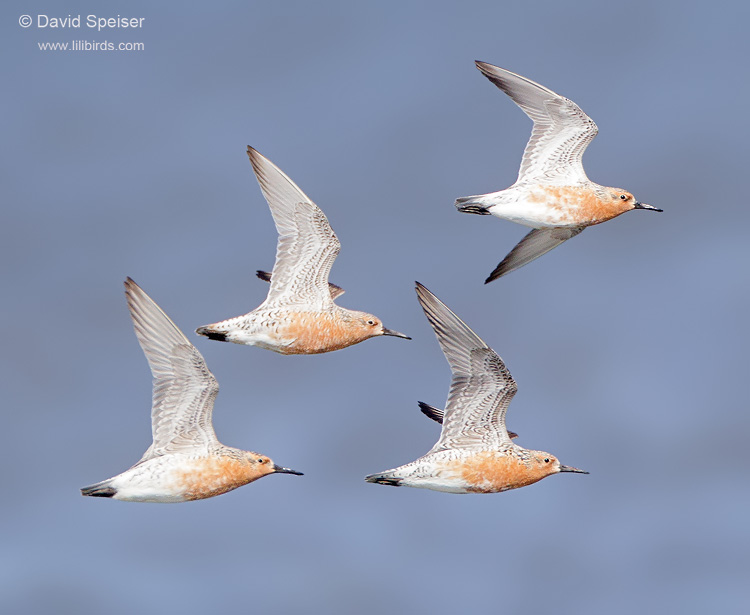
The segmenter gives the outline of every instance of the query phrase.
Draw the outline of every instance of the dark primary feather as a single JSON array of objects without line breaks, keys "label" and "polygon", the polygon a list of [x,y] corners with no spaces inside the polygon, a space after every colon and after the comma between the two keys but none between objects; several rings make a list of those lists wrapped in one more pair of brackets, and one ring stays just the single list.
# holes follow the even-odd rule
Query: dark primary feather
[{"label": "dark primary feather", "polygon": [[444,411],[435,407],[420,401],[418,403],[420,409],[424,415],[433,420],[441,424],[443,421]]}]

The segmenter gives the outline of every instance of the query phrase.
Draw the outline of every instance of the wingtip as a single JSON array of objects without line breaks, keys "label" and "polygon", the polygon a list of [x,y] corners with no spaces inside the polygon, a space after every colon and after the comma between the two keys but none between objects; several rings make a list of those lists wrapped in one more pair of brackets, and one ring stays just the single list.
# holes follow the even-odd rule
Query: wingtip
[{"label": "wingtip", "polygon": [[124,282],[124,286],[126,298],[129,303],[133,300],[135,300],[138,295],[146,295],[145,291],[131,278],[127,276]]},{"label": "wingtip", "polygon": [[251,163],[255,167],[259,160],[263,160],[264,156],[260,152],[251,146],[249,144],[247,147],[247,154]]},{"label": "wingtip", "polygon": [[417,294],[418,300],[424,309],[425,301],[435,300],[439,300],[428,288],[419,282],[415,280],[415,290]]},{"label": "wingtip", "polygon": [[499,263],[486,279],[484,283],[487,284],[496,280],[499,278],[504,276],[511,272],[520,267],[520,265],[514,266],[513,265],[508,257],[510,254],[504,259]]},{"label": "wingtip", "polygon": [[421,401],[417,401],[420,410],[424,415],[433,420],[441,424],[443,423],[444,411]]},{"label": "wingtip", "polygon": [[475,60],[475,64],[476,68],[482,72],[485,76],[489,76],[493,74],[499,67],[484,61]]},{"label": "wingtip", "polygon": [[506,273],[501,270],[500,271],[498,267],[485,279],[484,284],[488,284],[501,277]]}]

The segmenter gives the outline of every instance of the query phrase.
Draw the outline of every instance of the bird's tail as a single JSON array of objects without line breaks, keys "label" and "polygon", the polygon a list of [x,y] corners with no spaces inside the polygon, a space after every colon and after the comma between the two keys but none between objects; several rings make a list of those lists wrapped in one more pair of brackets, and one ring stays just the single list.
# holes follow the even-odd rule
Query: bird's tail
[{"label": "bird's tail", "polygon": [[392,471],[385,472],[369,475],[365,477],[366,482],[375,483],[393,486],[400,486],[402,481],[403,481],[403,477],[399,477],[395,475]]},{"label": "bird's tail", "polygon": [[213,329],[213,325],[205,325],[207,326],[202,326],[196,329],[196,333],[203,336],[213,340],[223,341],[227,341],[227,335],[226,331],[220,331],[214,328]]},{"label": "bird's tail", "polygon": [[117,493],[117,489],[111,486],[112,479],[108,479],[80,489],[83,496],[102,497],[112,498]]},{"label": "bird's tail", "polygon": [[481,202],[481,197],[473,196],[463,197],[456,199],[455,205],[458,210],[463,213],[468,213],[480,215],[491,215],[488,207]]}]

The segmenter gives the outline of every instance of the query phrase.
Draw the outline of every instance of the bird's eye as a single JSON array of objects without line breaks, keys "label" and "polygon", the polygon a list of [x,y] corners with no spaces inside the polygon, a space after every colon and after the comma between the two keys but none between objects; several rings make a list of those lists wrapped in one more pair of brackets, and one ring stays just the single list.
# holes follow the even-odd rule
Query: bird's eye
[{"label": "bird's eye", "polygon": [[625,194],[621,195],[620,194],[620,198],[623,200],[627,200],[627,195],[623,195]]},{"label": "bird's eye", "polygon": [[261,463],[265,463],[265,460],[263,458],[259,458],[258,457],[257,462],[263,464]]},{"label": "bird's eye", "polygon": [[375,324],[374,320],[371,319],[367,321],[367,324],[372,326],[376,325]]},{"label": "bird's eye", "polygon": [[550,461],[550,459],[548,458],[544,458],[544,462],[547,463],[551,462]]}]

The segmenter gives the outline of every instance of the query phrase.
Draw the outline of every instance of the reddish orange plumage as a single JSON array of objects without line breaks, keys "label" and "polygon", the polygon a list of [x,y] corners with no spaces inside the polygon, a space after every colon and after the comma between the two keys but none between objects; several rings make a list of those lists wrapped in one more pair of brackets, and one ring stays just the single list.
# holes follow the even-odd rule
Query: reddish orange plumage
[{"label": "reddish orange plumage", "polygon": [[466,491],[477,493],[493,493],[526,486],[534,483],[554,472],[550,464],[539,465],[533,458],[525,461],[515,455],[493,451],[481,451],[469,456],[464,457],[456,461],[453,469],[469,486]]},{"label": "reddish orange plumage", "polygon": [[613,196],[609,191],[595,190],[590,186],[541,186],[529,193],[528,201],[546,204],[552,211],[559,212],[562,221],[566,224],[585,226],[597,224],[611,219],[633,209],[634,198],[628,193],[612,189],[615,192],[620,192],[630,198],[626,200],[619,198],[619,194]]},{"label": "reddish orange plumage", "polygon": [[194,500],[207,498],[222,494],[254,481],[274,471],[273,462],[267,461],[262,464],[245,459],[227,456],[209,457],[199,459],[193,464],[175,472],[175,480],[177,488],[183,493],[186,500]]},{"label": "reddish orange plumage", "polygon": [[370,325],[355,318],[344,318],[334,312],[323,313],[317,312],[294,312],[284,324],[279,327],[279,338],[284,339],[292,339],[292,343],[281,348],[280,352],[284,354],[314,354],[338,350],[363,341],[380,333],[378,327]]}]

